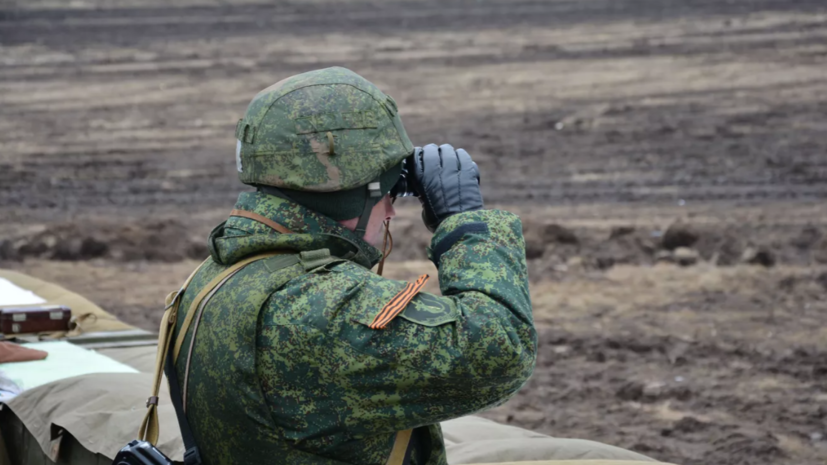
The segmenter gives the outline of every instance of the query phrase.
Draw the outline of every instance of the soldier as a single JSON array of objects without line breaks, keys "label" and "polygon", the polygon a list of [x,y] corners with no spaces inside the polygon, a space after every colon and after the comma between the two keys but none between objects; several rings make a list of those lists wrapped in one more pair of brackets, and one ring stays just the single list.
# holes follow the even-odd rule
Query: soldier
[{"label": "soldier", "polygon": [[[241,181],[257,190],[241,193],[229,219],[214,229],[209,238],[210,257],[194,274],[181,300],[174,336],[174,359],[187,416],[205,464],[382,464],[389,463],[446,464],[445,448],[439,422],[502,404],[528,380],[534,367],[537,341],[531,311],[521,221],[509,212],[483,209],[477,166],[464,150],[445,145],[415,149],[405,132],[394,100],[362,77],[344,68],[330,68],[293,76],[257,93],[237,127],[237,169]],[[382,259],[383,223],[394,216],[392,191],[406,162],[411,171],[406,179],[421,198],[425,225],[434,233],[427,253],[438,269],[441,297],[420,291],[428,276],[409,283],[384,278],[370,271]]]}]

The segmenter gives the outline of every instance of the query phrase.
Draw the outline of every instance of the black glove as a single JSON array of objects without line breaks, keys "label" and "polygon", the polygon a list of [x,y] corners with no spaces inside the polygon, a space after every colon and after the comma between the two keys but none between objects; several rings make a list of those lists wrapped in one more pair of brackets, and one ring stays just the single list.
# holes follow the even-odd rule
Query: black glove
[{"label": "black glove", "polygon": [[413,175],[413,184],[423,206],[422,218],[427,228],[432,232],[449,216],[463,212],[483,209],[483,201],[480,189],[480,180],[478,167],[464,149],[455,150],[450,144],[438,146],[430,144],[422,148],[416,148],[408,169]]}]

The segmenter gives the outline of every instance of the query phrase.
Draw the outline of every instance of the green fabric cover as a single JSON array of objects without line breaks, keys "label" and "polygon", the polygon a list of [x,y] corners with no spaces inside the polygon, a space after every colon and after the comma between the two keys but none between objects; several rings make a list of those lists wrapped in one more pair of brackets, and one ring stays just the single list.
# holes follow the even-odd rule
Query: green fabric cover
[{"label": "green fabric cover", "polygon": [[254,97],[236,128],[237,146],[236,162],[240,180],[247,184],[272,186],[284,189],[323,193],[354,189],[366,185],[413,153],[414,148],[402,124],[395,101],[361,76],[345,68],[333,67],[304,73],[287,78],[262,91]]}]

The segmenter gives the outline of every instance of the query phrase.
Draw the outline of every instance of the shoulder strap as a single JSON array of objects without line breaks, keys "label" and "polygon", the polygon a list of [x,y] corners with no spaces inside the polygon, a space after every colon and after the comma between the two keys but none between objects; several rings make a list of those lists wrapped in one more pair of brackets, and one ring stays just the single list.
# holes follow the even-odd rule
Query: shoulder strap
[{"label": "shoulder strap", "polygon": [[[165,310],[160,326],[153,385],[151,396],[147,399],[147,411],[138,432],[138,438],[149,442],[154,445],[158,442],[159,428],[157,408],[159,398],[158,396],[165,363],[172,341],[173,330],[177,321],[177,314],[182,295],[197,273],[210,259],[208,258],[193,271],[179,290],[171,293],[167,296]],[[238,262],[220,274],[231,274],[249,263],[275,255],[280,252],[273,252],[254,256]],[[216,277],[205,287],[206,293],[202,290],[195,300],[201,299],[221,280]],[[192,320],[191,311],[181,330],[181,334],[185,334]],[[179,335],[176,346],[180,347],[184,339]],[[223,280],[224,276],[219,275]]]},{"label": "shoulder strap", "polygon": [[268,218],[253,212],[239,209],[233,209],[230,214],[230,216],[234,216],[246,218],[261,223],[282,234],[294,234],[292,231],[280,224]]},{"label": "shoulder strap", "polygon": [[166,297],[164,313],[160,325],[152,392],[146,403],[147,411],[138,432],[138,438],[149,442],[154,445],[157,441],[159,433],[159,428],[157,411],[159,390],[163,372],[164,362],[171,339],[172,334],[171,327],[175,324],[181,295],[197,273],[210,259],[208,258],[191,273],[180,289],[171,293]]},{"label": "shoulder strap", "polygon": [[397,432],[391,452],[386,462],[386,465],[409,465],[414,443],[412,440],[413,429],[410,429]]}]

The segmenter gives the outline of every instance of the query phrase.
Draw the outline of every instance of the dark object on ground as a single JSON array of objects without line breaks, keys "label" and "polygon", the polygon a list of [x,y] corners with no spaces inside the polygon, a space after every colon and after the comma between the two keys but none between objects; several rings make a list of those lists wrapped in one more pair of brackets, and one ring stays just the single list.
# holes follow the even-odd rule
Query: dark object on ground
[{"label": "dark object on ground", "polygon": [[692,247],[698,240],[700,236],[699,232],[692,226],[681,222],[676,222],[667,229],[662,238],[662,247],[668,250],[674,250],[680,247]]}]

